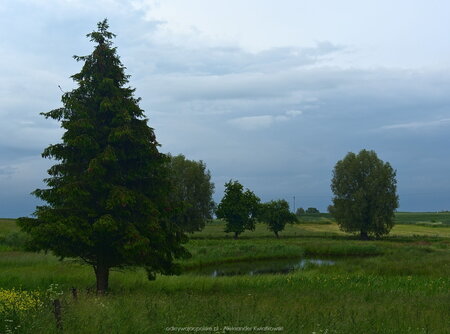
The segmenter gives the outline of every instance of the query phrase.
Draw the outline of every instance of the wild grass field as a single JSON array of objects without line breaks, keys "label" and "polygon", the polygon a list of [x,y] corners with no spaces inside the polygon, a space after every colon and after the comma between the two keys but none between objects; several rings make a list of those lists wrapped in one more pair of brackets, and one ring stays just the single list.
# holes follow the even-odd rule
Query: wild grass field
[{"label": "wild grass field", "polygon": [[[450,228],[445,226],[433,227],[422,223],[434,218],[426,213],[409,221],[403,216],[406,224],[397,224],[387,238],[374,241],[361,241],[350,235],[342,233],[332,221],[315,223],[305,222],[287,226],[278,239],[260,223],[254,231],[244,232],[237,241],[223,232],[224,226],[220,221],[209,224],[204,231],[192,234],[187,246],[193,257],[180,262],[185,273],[179,276],[158,276],[155,281],[149,281],[141,269],[116,271],[111,274],[111,292],[103,297],[93,294],[94,274],[91,268],[71,259],[60,261],[50,254],[25,253],[22,248],[25,238],[17,229],[14,220],[0,220],[0,310],[1,332],[20,333],[58,333],[53,312],[52,300],[58,298],[62,304],[62,324],[64,333],[167,333],[191,330],[203,333],[267,333],[271,332],[294,333],[450,333]],[[253,262],[269,259],[300,258],[334,259],[334,265],[321,266],[312,264],[302,269],[284,274],[247,275],[218,277],[194,274],[189,270],[245,261]],[[36,293],[37,299],[24,306],[19,302],[22,297],[10,291]],[[71,287],[77,287],[78,299],[73,299]]]}]

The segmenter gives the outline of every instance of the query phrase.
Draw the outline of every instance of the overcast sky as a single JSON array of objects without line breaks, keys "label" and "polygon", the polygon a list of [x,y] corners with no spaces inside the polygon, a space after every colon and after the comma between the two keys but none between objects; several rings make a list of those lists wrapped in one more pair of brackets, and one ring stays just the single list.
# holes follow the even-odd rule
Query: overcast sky
[{"label": "overcast sky", "polygon": [[42,180],[52,162],[41,158],[40,154],[47,145],[59,142],[62,133],[58,123],[44,118],[38,114],[61,106],[59,84],[65,92],[75,87],[70,77],[82,68],[71,56],[89,54],[93,47],[85,35],[96,28],[96,23],[108,17],[111,31],[117,34],[115,44],[141,102],[164,152],[183,153],[187,158],[204,161],[211,171],[216,187],[215,200],[220,202],[225,181],[236,179],[256,193],[264,201],[283,198],[292,203],[295,195],[297,207],[316,207],[324,211],[331,200],[330,180],[334,164],[348,153],[366,149],[375,150],[381,159],[390,162],[397,172],[401,211],[450,210],[450,2],[443,0],[367,0],[270,0],[160,0],[1,0],[0,5],[0,195],[0,217],[17,217],[31,214],[38,203],[29,192],[43,185]]}]

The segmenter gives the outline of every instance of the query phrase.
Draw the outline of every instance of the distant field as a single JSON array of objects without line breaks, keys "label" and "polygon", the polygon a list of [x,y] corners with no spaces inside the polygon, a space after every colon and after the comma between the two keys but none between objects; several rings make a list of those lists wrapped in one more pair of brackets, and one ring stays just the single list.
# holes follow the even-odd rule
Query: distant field
[{"label": "distant field", "polygon": [[[399,223],[393,227],[387,238],[396,237],[405,237],[403,236],[412,237],[450,237],[450,227],[442,226],[438,227],[422,225],[410,224],[403,224]],[[324,224],[319,224],[310,223],[306,224],[300,224],[295,226],[309,232],[323,233],[339,235],[347,235],[349,234],[341,231],[336,223]]]},{"label": "distant field", "polygon": [[323,223],[325,224],[330,222],[333,221],[333,217],[328,213],[319,213],[317,214],[304,214],[299,217],[299,222],[303,223],[308,222],[319,223]]},{"label": "distant field", "polygon": [[18,229],[14,219],[4,219],[0,218],[0,235],[1,235],[7,232],[17,231]]},{"label": "distant field", "polygon": [[434,226],[445,225],[450,226],[450,212],[397,212],[395,220],[397,224],[422,224],[430,226],[436,225]]},{"label": "distant field", "polygon": [[[447,226],[450,227],[450,212],[397,212],[395,215],[395,224],[411,224],[428,226],[433,227]],[[334,221],[333,217],[328,213],[321,213],[317,214],[302,215],[299,219],[300,223],[309,223],[326,224]]]}]

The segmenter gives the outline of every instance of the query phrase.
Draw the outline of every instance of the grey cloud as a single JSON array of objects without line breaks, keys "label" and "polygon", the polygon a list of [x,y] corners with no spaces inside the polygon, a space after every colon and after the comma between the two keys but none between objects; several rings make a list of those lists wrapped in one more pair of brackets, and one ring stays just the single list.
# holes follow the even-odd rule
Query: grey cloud
[{"label": "grey cloud", "polygon": [[11,166],[0,166],[0,177],[9,177],[15,173],[17,169]]},{"label": "grey cloud", "polygon": [[172,75],[182,73],[183,77],[188,74],[203,75],[223,75],[248,72],[255,73],[264,73],[316,64],[338,52],[345,50],[345,46],[340,46],[327,42],[318,43],[315,47],[305,48],[288,47],[280,48],[273,48],[256,53],[247,52],[240,48],[236,47],[187,48],[179,46],[155,43],[150,39],[139,47],[134,50],[142,56],[141,60],[146,60],[139,65],[154,74]]},{"label": "grey cloud", "polygon": [[55,128],[35,126],[27,126],[23,125],[19,122],[9,122],[2,130],[0,134],[0,142],[5,143],[9,143],[9,147],[17,149],[35,151],[47,146],[55,141],[59,141],[63,131],[59,128]]},{"label": "grey cloud", "polygon": [[396,130],[400,129],[411,130],[415,130],[425,128],[431,128],[441,126],[449,126],[450,124],[450,118],[445,118],[443,119],[436,120],[430,121],[420,121],[404,123],[388,125],[383,126],[379,129],[384,130]]},{"label": "grey cloud", "polygon": [[234,118],[228,121],[228,123],[240,129],[245,130],[252,130],[263,129],[268,127],[276,123],[285,122],[290,120],[303,113],[299,110],[289,110],[283,114],[275,115],[264,115],[250,116]]},{"label": "grey cloud", "polygon": [[263,116],[259,116],[241,117],[232,119],[228,121],[231,124],[243,130],[253,130],[257,129],[266,128],[270,126],[274,121],[274,116],[270,115],[261,115]]},{"label": "grey cloud", "polygon": [[186,101],[199,100],[247,100],[279,98],[288,98],[292,93],[301,92],[309,98],[318,91],[330,90],[351,81],[352,72],[322,69],[310,70],[303,70],[287,69],[283,71],[270,73],[245,73],[216,76],[194,76],[190,75],[180,76],[162,76],[152,77],[142,82],[144,86],[148,87],[148,91],[158,99]]}]

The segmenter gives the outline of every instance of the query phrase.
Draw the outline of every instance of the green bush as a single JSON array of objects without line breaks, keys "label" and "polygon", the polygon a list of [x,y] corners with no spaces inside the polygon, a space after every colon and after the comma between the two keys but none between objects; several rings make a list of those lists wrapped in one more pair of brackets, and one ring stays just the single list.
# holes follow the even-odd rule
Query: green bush
[{"label": "green bush", "polygon": [[4,249],[5,250],[23,250],[28,239],[27,235],[21,232],[11,232],[4,235],[0,235],[0,248]]}]

